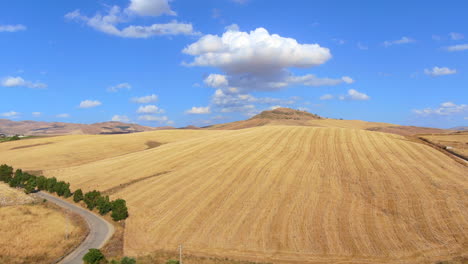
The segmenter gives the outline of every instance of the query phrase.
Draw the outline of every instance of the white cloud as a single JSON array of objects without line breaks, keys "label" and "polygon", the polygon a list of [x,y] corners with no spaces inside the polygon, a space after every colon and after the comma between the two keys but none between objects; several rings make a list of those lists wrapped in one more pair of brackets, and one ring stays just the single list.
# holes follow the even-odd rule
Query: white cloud
[{"label": "white cloud", "polygon": [[142,16],[159,16],[164,14],[171,15],[175,15],[177,14],[173,11],[172,11],[169,5],[168,0],[131,0],[131,2],[129,6],[126,10]]},{"label": "white cloud", "polygon": [[345,99],[348,100],[369,100],[370,98],[367,94],[356,91],[358,90],[353,89],[349,89],[348,92],[347,96],[345,96]]},{"label": "white cloud", "polygon": [[131,99],[132,102],[141,104],[145,104],[155,102],[158,100],[158,96],[154,94],[150,95],[141,97],[135,97]]},{"label": "white cloud", "polygon": [[18,87],[37,88],[46,88],[47,86],[46,84],[39,82],[33,82],[25,80],[24,79],[20,77],[15,77],[10,76],[3,78],[1,82],[1,86],[8,87]]},{"label": "white cloud", "polygon": [[461,51],[468,50],[468,44],[459,44],[461,45],[456,45],[450,46],[446,48],[448,52],[449,51],[452,52],[457,51]]},{"label": "white cloud", "polygon": [[130,84],[128,83],[122,83],[118,84],[114,86],[109,87],[107,90],[110,92],[118,92],[120,90],[127,89],[125,90],[130,90],[132,88]]},{"label": "white cloud", "polygon": [[26,30],[26,26],[19,24],[17,25],[0,25],[0,32],[14,32]]},{"label": "white cloud", "polygon": [[70,115],[66,113],[64,113],[56,115],[57,118],[69,118],[70,116]]},{"label": "white cloud", "polygon": [[221,87],[225,87],[228,86],[228,81],[225,75],[217,74],[210,74],[209,76],[205,78],[204,83],[208,86],[217,88]]},{"label": "white cloud", "polygon": [[273,105],[275,106],[271,106],[270,109],[270,110],[274,110],[278,108],[282,108],[282,106],[278,105]]},{"label": "white cloud", "polygon": [[130,120],[127,116],[123,115],[114,115],[111,120],[111,121],[124,122],[130,122]]},{"label": "white cloud", "polygon": [[180,23],[174,20],[168,23],[162,24],[154,24],[147,26],[133,25],[129,25],[121,29],[117,27],[118,24],[126,22],[129,20],[118,6],[113,6],[106,15],[97,14],[92,17],[88,17],[81,14],[79,10],[76,10],[65,15],[65,18],[70,20],[83,22],[90,27],[96,30],[107,34],[125,38],[147,38],[155,36],[170,35],[196,35],[200,33],[194,32],[192,24],[184,23]]},{"label": "white cloud", "polygon": [[143,115],[138,117],[138,120],[144,121],[148,121],[163,122],[169,121],[168,117],[166,116],[159,116],[147,115]]},{"label": "white cloud", "polygon": [[137,113],[144,114],[151,114],[164,113],[164,110],[154,105],[147,105],[145,106],[140,106],[137,111]]},{"label": "white cloud", "polygon": [[85,100],[80,103],[79,108],[91,108],[99,106],[102,104],[100,101],[96,100]]},{"label": "white cloud", "polygon": [[408,37],[402,37],[401,39],[390,41],[386,41],[382,44],[386,47],[388,47],[394,45],[406,44],[415,42],[415,40]]},{"label": "white cloud", "polygon": [[42,113],[40,112],[32,112],[32,114],[34,117],[38,117],[42,115]]},{"label": "white cloud", "polygon": [[433,77],[439,76],[455,74],[457,73],[457,71],[456,69],[452,69],[445,67],[437,67],[437,66],[430,69],[425,69],[424,72],[426,75],[435,76]]},{"label": "white cloud", "polygon": [[209,106],[205,107],[193,107],[185,112],[188,114],[207,114],[211,113],[211,110]]},{"label": "white cloud", "polygon": [[300,84],[308,86],[332,86],[337,85],[343,83],[349,84],[354,83],[353,79],[347,76],[345,76],[339,79],[325,78],[319,78],[312,74],[306,74],[308,75],[300,76],[291,76],[286,79],[286,85],[295,84]]},{"label": "white cloud", "polygon": [[13,111],[8,111],[10,112],[5,112],[0,114],[0,116],[11,118],[15,118],[19,116],[20,114],[20,113]]},{"label": "white cloud", "polygon": [[423,116],[434,115],[438,115],[445,116],[457,114],[463,114],[468,112],[468,105],[464,104],[462,104],[458,105],[452,102],[444,102],[439,105],[439,107],[435,108],[428,108],[417,110],[413,110],[413,112],[419,115]]},{"label": "white cloud", "polygon": [[452,32],[450,33],[449,34],[450,38],[453,40],[460,40],[464,38],[464,35],[460,33]]},{"label": "white cloud", "polygon": [[330,94],[324,94],[326,95],[322,95],[320,98],[320,100],[331,100],[335,98],[334,95]]},{"label": "white cloud", "polygon": [[190,45],[183,50],[184,53],[195,56],[194,61],[185,65],[196,66],[206,66],[219,67],[227,72],[234,73],[267,72],[273,70],[273,71],[289,67],[298,67],[303,68],[317,66],[324,63],[332,57],[328,48],[324,48],[317,44],[299,44],[295,39],[282,37],[276,34],[270,34],[265,28],[258,28],[250,33],[230,30],[226,31],[221,37],[214,35],[205,35],[196,42]]}]

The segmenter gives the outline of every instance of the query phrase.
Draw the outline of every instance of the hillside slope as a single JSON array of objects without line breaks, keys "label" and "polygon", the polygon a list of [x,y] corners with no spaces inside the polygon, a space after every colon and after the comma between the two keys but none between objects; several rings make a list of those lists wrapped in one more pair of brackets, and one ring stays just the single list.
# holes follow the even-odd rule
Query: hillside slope
[{"label": "hillside slope", "polygon": [[280,263],[429,263],[467,254],[468,202],[467,168],[434,149],[408,140],[401,136],[355,129],[284,126],[266,126],[176,141],[162,146],[68,168],[44,171],[46,175],[69,181],[73,188],[97,189],[127,200],[131,216],[126,223],[124,251],[128,255],[143,255],[158,249],[172,250],[182,243],[187,252]]},{"label": "hillside slope", "polygon": [[450,132],[447,130],[432,128],[409,126],[402,126],[388,123],[376,122],[370,122],[358,120],[348,120],[325,118],[319,116],[308,112],[287,108],[279,108],[272,110],[264,111],[250,119],[223,124],[219,124],[208,127],[207,129],[224,130],[232,130],[249,128],[262,126],[279,125],[305,126],[324,127],[332,127],[345,128],[362,129],[402,135],[406,136],[418,134],[439,133],[445,133]]},{"label": "hillside slope", "polygon": [[157,129],[152,127],[143,126],[136,124],[130,124],[113,121],[90,124],[82,124],[58,122],[19,121],[14,121],[6,119],[0,119],[0,133],[9,135],[13,135],[17,134],[22,135],[33,135],[37,136],[52,135],[79,134],[117,134],[150,131]]}]

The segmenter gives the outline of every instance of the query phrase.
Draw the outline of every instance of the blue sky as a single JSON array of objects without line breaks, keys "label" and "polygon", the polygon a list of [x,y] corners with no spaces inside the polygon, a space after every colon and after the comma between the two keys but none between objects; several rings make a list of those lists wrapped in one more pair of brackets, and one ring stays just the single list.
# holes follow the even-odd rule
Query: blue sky
[{"label": "blue sky", "polygon": [[191,124],[200,126],[245,119],[261,111],[281,106],[306,110],[326,117],[386,122],[407,125],[429,126],[445,128],[468,124],[468,36],[467,1],[371,1],[316,1],[218,0],[204,1],[172,0],[98,0],[52,1],[0,0],[0,117],[15,120],[28,120],[90,123],[114,120],[157,126],[169,125],[179,127]]}]

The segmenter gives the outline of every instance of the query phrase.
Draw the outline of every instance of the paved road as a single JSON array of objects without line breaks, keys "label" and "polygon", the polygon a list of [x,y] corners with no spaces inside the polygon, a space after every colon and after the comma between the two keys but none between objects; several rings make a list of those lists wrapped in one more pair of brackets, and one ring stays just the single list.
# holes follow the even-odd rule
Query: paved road
[{"label": "paved road", "polygon": [[46,199],[51,202],[56,204],[61,207],[71,211],[78,214],[83,217],[86,221],[88,225],[90,231],[88,235],[81,245],[80,245],[72,252],[61,261],[58,263],[65,264],[83,264],[82,257],[87,253],[90,248],[99,248],[103,246],[112,235],[114,233],[114,229],[113,225],[109,223],[105,220],[97,215],[87,210],[69,202],[43,192],[38,192],[37,195],[42,198]]}]

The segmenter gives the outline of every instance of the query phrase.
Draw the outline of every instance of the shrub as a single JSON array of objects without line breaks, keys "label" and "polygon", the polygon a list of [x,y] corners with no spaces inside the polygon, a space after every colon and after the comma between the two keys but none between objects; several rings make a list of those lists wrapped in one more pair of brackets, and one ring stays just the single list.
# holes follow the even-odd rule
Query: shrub
[{"label": "shrub", "polygon": [[103,196],[99,197],[97,204],[97,208],[98,208],[100,214],[103,215],[107,214],[112,208],[111,203],[108,196],[102,197]]},{"label": "shrub", "polygon": [[6,183],[8,183],[12,178],[13,172],[13,168],[5,164],[4,164],[0,166],[0,180]]},{"label": "shrub", "polygon": [[74,202],[77,203],[83,200],[83,193],[81,189],[77,189],[74,193],[73,198]]},{"label": "shrub", "polygon": [[179,264],[181,263],[177,260],[169,260],[165,263],[168,264]]},{"label": "shrub", "polygon": [[100,250],[96,249],[91,249],[84,255],[83,260],[86,264],[98,264],[104,261],[105,261],[105,257],[101,252]]},{"label": "shrub", "polygon": [[123,257],[120,262],[122,264],[136,264],[136,260],[134,258],[124,257]]},{"label": "shrub", "polygon": [[84,195],[84,199],[83,199],[86,204],[88,209],[93,210],[97,205],[98,199],[99,199],[101,195],[99,191],[94,190],[90,192],[89,192]]},{"label": "shrub", "polygon": [[121,199],[117,199],[111,203],[112,212],[111,216],[114,221],[118,221],[126,219],[128,216],[128,209],[127,209],[125,200]]}]

